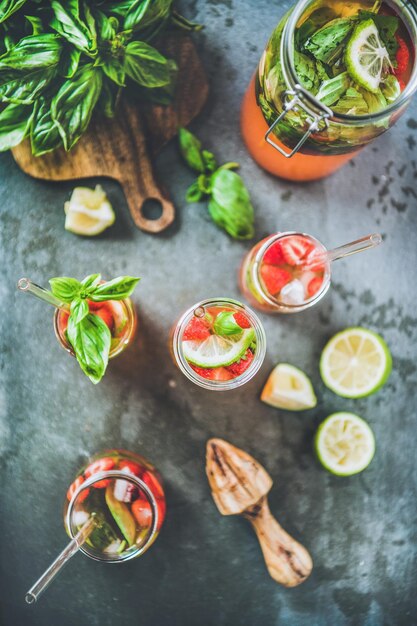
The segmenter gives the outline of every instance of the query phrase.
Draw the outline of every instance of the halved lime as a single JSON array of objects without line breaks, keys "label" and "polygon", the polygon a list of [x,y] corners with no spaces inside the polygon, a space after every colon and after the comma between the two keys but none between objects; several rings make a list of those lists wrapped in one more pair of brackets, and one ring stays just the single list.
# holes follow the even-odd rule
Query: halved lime
[{"label": "halved lime", "polygon": [[65,223],[65,229],[75,234],[86,236],[94,236],[99,234],[114,223],[115,219],[115,213],[104,191],[99,184],[94,190],[86,187],[78,187],[74,189],[69,201],[65,203],[64,208],[66,216]]},{"label": "halved lime", "polygon": [[266,403],[277,408],[293,411],[298,411],[310,409],[317,405],[317,399],[311,381],[303,371],[296,367],[287,363],[279,363],[272,371],[261,393],[261,400]]},{"label": "halved lime", "polygon": [[389,377],[392,367],[392,358],[388,347],[382,337],[370,330],[360,327],[352,327],[338,333],[331,338],[323,350],[320,361],[320,372],[325,385],[338,395],[350,398],[358,398],[370,395],[383,386]]},{"label": "halved lime", "polygon": [[190,340],[182,342],[184,356],[189,362],[199,367],[206,368],[211,368],[227,366],[239,360],[245,353],[255,338],[255,332],[252,327],[251,329],[243,330],[241,334],[224,337],[216,335],[212,335],[204,341],[194,341]]},{"label": "halved lime", "polygon": [[320,461],[327,470],[333,474],[341,476],[349,476],[363,471],[370,464],[375,452],[375,440],[372,430],[365,420],[353,413],[339,412],[329,416],[320,424],[315,437],[315,450]]},{"label": "halved lime", "polygon": [[381,41],[375,22],[370,18],[357,25],[346,47],[345,58],[346,67],[349,74],[359,85],[370,91],[375,93],[378,89],[380,85],[383,70],[391,65],[389,55],[387,50]]}]

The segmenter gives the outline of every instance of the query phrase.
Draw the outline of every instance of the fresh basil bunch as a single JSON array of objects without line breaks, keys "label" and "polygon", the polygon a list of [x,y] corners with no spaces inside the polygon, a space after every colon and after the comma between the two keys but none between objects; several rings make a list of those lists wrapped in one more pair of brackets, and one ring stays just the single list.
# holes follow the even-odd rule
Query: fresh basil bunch
[{"label": "fresh basil bunch", "polygon": [[175,62],[167,58],[150,43],[165,29],[172,25],[191,30],[202,28],[178,14],[173,7],[174,0],[126,0],[112,2],[100,0],[0,0],[0,101],[6,105],[0,113],[0,151],[10,149],[29,136],[33,155],[41,155],[62,146],[69,151],[86,130],[96,107],[107,117],[114,117],[118,99],[123,88],[128,87],[132,96],[164,104],[168,103],[172,96],[177,68]]},{"label": "fresh basil bunch", "polygon": [[73,349],[78,362],[81,368],[94,384],[99,383],[107,368],[112,337],[109,327],[98,315],[90,312],[87,299],[96,302],[104,302],[110,300],[121,300],[130,296],[140,279],[128,276],[119,277],[107,282],[102,282],[100,273],[87,276],[81,283],[77,279],[66,277],[58,277],[50,279],[51,293],[63,302],[69,305],[70,311],[66,333],[67,339]]},{"label": "fresh basil bunch", "polygon": [[213,221],[235,239],[250,239],[254,237],[254,211],[249,194],[242,179],[233,169],[238,167],[238,163],[230,162],[219,167],[213,154],[206,150],[202,149],[201,143],[195,135],[185,128],[179,128],[179,141],[180,151],[188,166],[199,174],[198,179],[187,189],[186,202],[198,202],[208,197],[208,210]]}]

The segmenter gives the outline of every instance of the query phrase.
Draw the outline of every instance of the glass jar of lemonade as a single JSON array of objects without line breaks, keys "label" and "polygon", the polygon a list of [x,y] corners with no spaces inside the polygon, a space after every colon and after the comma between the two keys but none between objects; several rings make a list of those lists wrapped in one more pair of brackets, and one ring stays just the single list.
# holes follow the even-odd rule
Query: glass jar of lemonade
[{"label": "glass jar of lemonade", "polygon": [[417,10],[415,4],[396,0],[383,1],[365,0],[346,2],[338,0],[301,0],[283,18],[274,31],[263,54],[257,71],[244,98],[241,119],[243,137],[250,153],[261,166],[272,174],[291,180],[314,180],[329,175],[349,160],[364,146],[392,126],[404,111],[417,87],[417,67],[415,57],[415,43],[417,39]]}]

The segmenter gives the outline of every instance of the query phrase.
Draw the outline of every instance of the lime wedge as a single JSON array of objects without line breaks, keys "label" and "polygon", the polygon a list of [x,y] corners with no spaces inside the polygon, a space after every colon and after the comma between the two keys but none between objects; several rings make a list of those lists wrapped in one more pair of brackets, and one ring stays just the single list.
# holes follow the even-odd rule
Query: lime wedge
[{"label": "lime wedge", "polygon": [[315,450],[320,461],[327,470],[333,474],[341,476],[349,476],[363,471],[370,464],[375,452],[375,441],[373,433],[367,422],[360,417],[352,413],[338,412],[329,416],[320,424],[315,437]]},{"label": "lime wedge", "polygon": [[280,363],[272,371],[261,393],[261,400],[266,403],[277,408],[293,411],[298,411],[310,409],[317,405],[317,401],[311,381],[304,372],[296,367],[286,363]]},{"label": "lime wedge", "polygon": [[379,36],[378,30],[373,20],[369,18],[356,26],[346,48],[345,57],[346,67],[349,74],[359,85],[374,93],[378,90],[381,82],[382,73],[386,68],[391,66],[389,55]]},{"label": "lime wedge", "polygon": [[75,188],[69,201],[65,203],[64,208],[66,216],[65,225],[65,229],[75,234],[87,236],[94,236],[99,234],[114,223],[115,219],[115,213],[104,191],[99,184],[94,190],[84,187]]},{"label": "lime wedge", "polygon": [[241,334],[224,337],[216,335],[212,335],[203,341],[197,341],[191,340],[187,341],[183,341],[183,353],[186,360],[195,365],[204,368],[211,368],[227,366],[241,359],[251,344],[255,339],[255,332],[252,327],[251,329],[243,330]]},{"label": "lime wedge", "polygon": [[323,350],[320,361],[320,372],[325,385],[338,395],[350,398],[358,398],[370,395],[383,386],[389,377],[392,367],[392,358],[387,345],[381,336],[367,329],[359,327],[353,327],[340,332],[333,336]]}]

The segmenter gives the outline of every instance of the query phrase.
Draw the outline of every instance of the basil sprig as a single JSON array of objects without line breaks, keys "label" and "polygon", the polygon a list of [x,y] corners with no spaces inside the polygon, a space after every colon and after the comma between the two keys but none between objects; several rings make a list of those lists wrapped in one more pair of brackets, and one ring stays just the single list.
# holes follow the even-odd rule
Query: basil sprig
[{"label": "basil sprig", "polygon": [[239,167],[237,163],[231,162],[218,166],[215,156],[211,152],[204,150],[198,138],[185,128],[179,128],[179,145],[181,153],[188,166],[199,174],[198,178],[188,189],[186,195],[186,202],[198,202],[205,198],[208,198],[208,211],[213,221],[235,239],[250,239],[254,237],[254,211],[249,194],[242,179],[233,169]]},{"label": "basil sprig", "polygon": [[88,276],[81,282],[76,279],[68,277],[58,277],[50,279],[51,293],[62,302],[70,305],[70,312],[66,334],[68,341],[72,347],[80,367],[93,383],[97,384],[103,376],[107,367],[112,338],[110,330],[104,321],[98,316],[90,312],[87,299],[96,302],[104,302],[110,300],[123,300],[131,295],[140,279],[128,276],[119,277],[107,282],[102,282],[100,274],[93,274]]},{"label": "basil sprig", "polygon": [[125,88],[135,98],[168,105],[174,93],[177,67],[174,61],[165,57],[155,46],[155,37],[171,25],[188,30],[198,30],[202,28],[179,15],[174,8],[174,0],[123,0],[119,2],[88,0],[0,0],[0,103],[10,103],[27,107],[9,106],[6,116],[0,115],[0,152],[12,148],[25,138],[30,137],[32,153],[37,156],[62,147],[69,151],[86,130],[96,110],[108,117],[114,117],[121,90]]},{"label": "basil sprig", "polygon": [[226,336],[235,335],[242,332],[242,328],[236,321],[234,317],[234,313],[230,311],[223,311],[218,314],[215,320],[213,328],[216,334],[222,336]]}]

